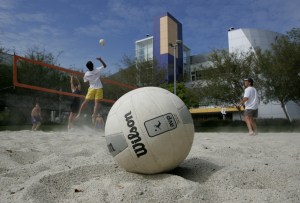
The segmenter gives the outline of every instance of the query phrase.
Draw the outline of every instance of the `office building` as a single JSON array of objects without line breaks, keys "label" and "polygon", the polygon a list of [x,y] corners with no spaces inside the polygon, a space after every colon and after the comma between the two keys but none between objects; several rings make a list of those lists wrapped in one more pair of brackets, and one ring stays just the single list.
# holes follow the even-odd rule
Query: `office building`
[{"label": "office building", "polygon": [[[165,80],[170,83],[174,81],[174,58],[175,58],[176,68],[176,75],[177,81],[183,81],[184,78],[189,79],[190,77],[190,49],[183,43],[182,28],[182,24],[168,12],[164,14],[159,16],[154,19],[154,27],[152,36],[149,35],[142,39],[135,41],[135,54],[136,60],[141,61],[156,60],[158,67],[162,68],[166,70],[166,75]],[[174,56],[175,51],[175,57]]]}]

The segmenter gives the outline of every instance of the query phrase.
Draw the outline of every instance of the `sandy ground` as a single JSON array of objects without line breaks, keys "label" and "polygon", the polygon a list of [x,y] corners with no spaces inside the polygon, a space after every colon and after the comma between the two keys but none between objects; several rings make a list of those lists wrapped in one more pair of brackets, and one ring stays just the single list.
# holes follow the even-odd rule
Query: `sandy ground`
[{"label": "sandy ground", "polygon": [[4,131],[0,132],[0,202],[91,202],[207,202],[292,202],[300,202],[300,133],[262,133],[257,136],[251,136],[241,133],[196,133],[193,146],[188,157],[179,167],[168,173],[153,175],[141,175],[126,172],[116,164],[106,147],[105,138],[93,131],[86,133],[79,130],[75,132],[58,132]]}]

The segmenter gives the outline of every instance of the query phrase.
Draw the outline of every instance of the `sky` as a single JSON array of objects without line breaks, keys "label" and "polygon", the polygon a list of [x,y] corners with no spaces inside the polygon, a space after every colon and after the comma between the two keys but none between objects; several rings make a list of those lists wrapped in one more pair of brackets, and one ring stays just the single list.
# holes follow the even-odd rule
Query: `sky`
[{"label": "sky", "polygon": [[[121,61],[124,55],[134,58],[135,41],[146,37],[146,34],[153,34],[154,18],[168,12],[183,24],[183,41],[191,50],[192,55],[207,53],[215,49],[228,49],[227,31],[229,27],[240,28],[253,28],[273,31],[285,34],[289,30],[300,27],[300,0],[153,0],[149,1],[141,0],[0,0],[0,46],[8,50],[8,52],[23,56],[29,49],[36,48],[43,50],[56,56],[61,67],[85,70],[85,65],[88,60],[97,63],[96,57],[101,56],[107,64],[106,74],[112,74],[124,66]],[[100,46],[98,42],[102,38],[106,40],[105,46]]]}]

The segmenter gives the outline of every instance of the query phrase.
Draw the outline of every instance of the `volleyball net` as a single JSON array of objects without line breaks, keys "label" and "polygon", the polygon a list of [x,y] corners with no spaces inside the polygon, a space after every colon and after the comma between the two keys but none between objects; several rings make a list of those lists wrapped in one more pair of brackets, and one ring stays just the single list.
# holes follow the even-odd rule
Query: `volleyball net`
[{"label": "volleyball net", "polygon": [[[83,83],[83,77],[84,73],[74,70],[68,69],[38,61],[26,58],[20,56],[14,55],[13,60],[13,85],[17,87],[29,89],[45,93],[51,93],[53,94],[71,97],[79,97],[84,98],[88,88],[88,84]],[[121,96],[131,90],[135,89],[136,87],[116,81],[105,78],[100,78],[103,84],[104,92],[104,97],[100,102],[108,103],[112,104]],[[81,85],[82,89],[82,95],[73,94],[70,89],[70,77],[72,76],[76,77],[79,81]]]}]

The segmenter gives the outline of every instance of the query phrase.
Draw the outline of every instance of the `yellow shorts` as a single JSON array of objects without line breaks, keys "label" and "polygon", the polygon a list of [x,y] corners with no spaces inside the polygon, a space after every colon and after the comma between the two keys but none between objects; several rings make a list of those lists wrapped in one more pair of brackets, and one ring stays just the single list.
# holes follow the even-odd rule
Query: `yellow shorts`
[{"label": "yellow shorts", "polygon": [[98,89],[94,89],[90,88],[89,87],[88,92],[85,98],[85,99],[90,100],[99,100],[103,99],[103,90],[102,88]]}]

